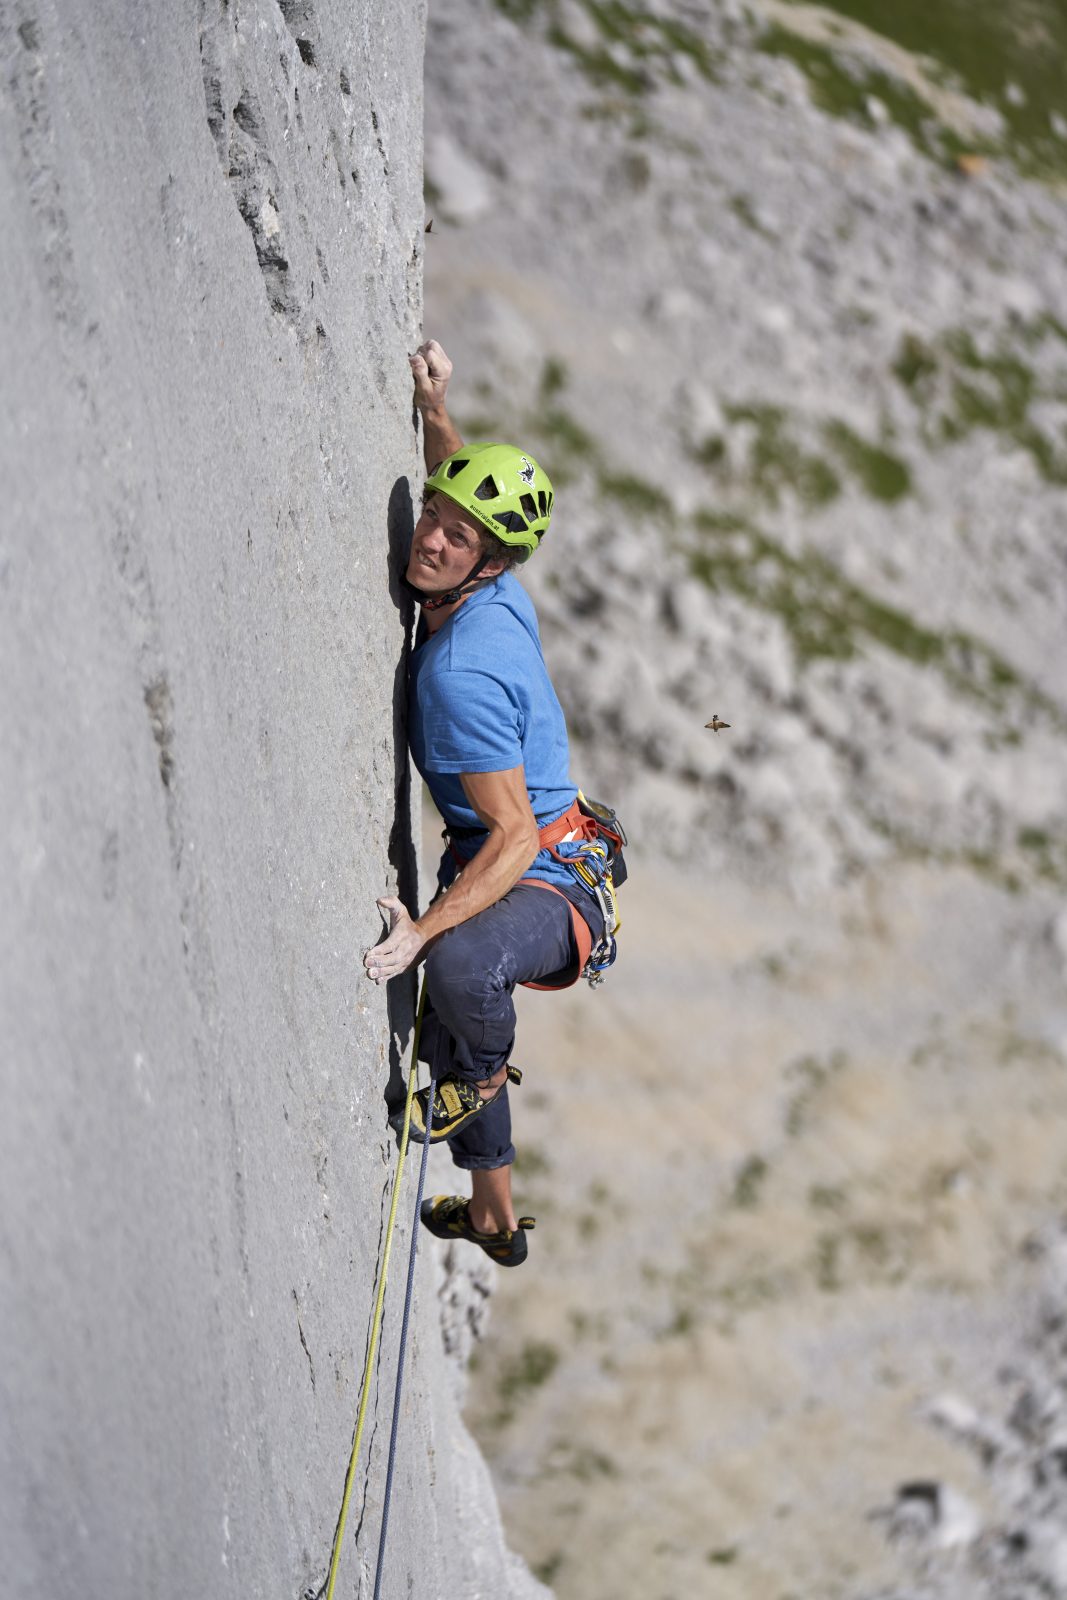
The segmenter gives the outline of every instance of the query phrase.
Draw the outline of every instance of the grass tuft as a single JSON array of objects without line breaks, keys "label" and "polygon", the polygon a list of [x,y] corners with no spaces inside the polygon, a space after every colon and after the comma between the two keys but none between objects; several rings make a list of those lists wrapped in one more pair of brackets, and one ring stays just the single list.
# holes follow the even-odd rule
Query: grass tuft
[{"label": "grass tuft", "polygon": [[655,518],[665,521],[673,521],[674,509],[669,496],[655,486],[636,476],[627,474],[613,474],[601,471],[597,479],[600,495],[615,502],[634,515]]},{"label": "grass tuft", "polygon": [[560,1360],[559,1350],[549,1342],[533,1340],[525,1343],[517,1355],[506,1363],[498,1381],[498,1394],[506,1409],[508,1418],[512,1414],[514,1403],[545,1383],[555,1370]]},{"label": "grass tuft", "polygon": [[840,493],[841,483],[831,466],[820,457],[803,450],[790,434],[786,410],[770,404],[748,403],[726,406],[725,413],[730,422],[748,422],[754,426],[755,432],[749,463],[749,478],[752,489],[772,505],[778,506],[783,488],[790,488],[808,510],[826,505]]},{"label": "grass tuft", "polygon": [[932,343],[906,334],[891,369],[920,414],[924,437],[932,449],[955,443],[978,431],[1000,434],[1006,443],[1027,452],[1044,481],[1067,486],[1067,443],[1048,434],[1032,419],[1034,405],[1044,400],[1062,401],[1067,387],[1067,371],[1060,367],[1045,380],[1019,352],[1019,344],[1029,352],[1038,351],[1047,339],[1062,342],[1062,330],[1054,318],[1042,315],[1014,330],[1003,329],[993,337],[990,348],[982,348],[972,332],[962,328],[950,329]]},{"label": "grass tuft", "polygon": [[740,1209],[755,1209],[759,1202],[761,1191],[769,1172],[768,1164],[761,1156],[754,1155],[747,1158],[743,1164],[735,1182],[731,1198],[731,1204]]},{"label": "grass tuft", "polygon": [[884,449],[868,442],[841,421],[834,421],[827,424],[824,431],[827,441],[849,469],[860,481],[870,497],[885,503],[895,503],[911,491],[912,483],[910,470],[902,460]]},{"label": "grass tuft", "polygon": [[691,572],[715,592],[732,593],[778,617],[788,634],[799,664],[821,659],[849,660],[873,644],[912,662],[939,672],[955,691],[1000,713],[1024,709],[1040,715],[1061,730],[1067,723],[1062,710],[988,645],[959,629],[937,633],[848,580],[829,559],[809,549],[795,556],[757,528],[733,514],[701,511],[692,520],[700,542],[690,553]]}]

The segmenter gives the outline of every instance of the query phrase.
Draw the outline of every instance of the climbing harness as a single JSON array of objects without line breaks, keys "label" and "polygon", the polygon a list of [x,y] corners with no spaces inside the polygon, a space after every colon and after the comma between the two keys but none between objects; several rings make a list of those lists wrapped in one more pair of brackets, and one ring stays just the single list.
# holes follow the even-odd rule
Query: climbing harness
[{"label": "climbing harness", "polygon": [[[551,990],[569,987],[583,975],[593,988],[600,984],[617,957],[616,935],[621,927],[616,891],[626,881],[627,871],[623,851],[628,842],[626,832],[612,807],[587,799],[581,791],[567,813],[538,829],[540,849],[545,849],[570,872],[583,889],[591,895],[600,911],[603,932],[596,941],[582,912],[557,885],[530,876],[518,880],[522,886],[534,887],[560,895],[570,908],[577,961],[560,972],[523,984],[530,989]],[[445,829],[445,837],[454,861],[462,868],[475,852],[466,855],[461,847],[469,841],[484,839],[484,829]],[[566,853],[560,846],[571,847]]]},{"label": "climbing harness", "polygon": [[[419,1046],[426,1003],[426,982],[424,974],[417,1008],[399,1153],[383,1247],[380,1275],[363,1373],[360,1402],[325,1589],[325,1600],[333,1600],[341,1549],[371,1391],[371,1378],[382,1324],[387,1278],[400,1189],[409,1141],[411,1111],[417,1078]],[[409,1257],[407,1282],[398,1352],[392,1421],[373,1598],[379,1600],[391,1500],[408,1329],[414,1289],[414,1275],[429,1144],[429,1139],[423,1144]],[[432,1134],[432,1115],[437,1066],[436,1058],[430,1067],[428,1134]]]}]

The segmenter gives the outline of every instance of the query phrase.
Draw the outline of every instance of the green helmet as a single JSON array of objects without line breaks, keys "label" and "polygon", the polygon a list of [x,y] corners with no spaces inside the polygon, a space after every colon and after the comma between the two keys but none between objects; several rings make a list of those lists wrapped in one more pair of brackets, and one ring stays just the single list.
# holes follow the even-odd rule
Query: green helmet
[{"label": "green helmet", "polygon": [[523,563],[536,550],[549,523],[554,497],[551,482],[533,458],[510,445],[496,443],[469,443],[441,462],[426,482],[426,493],[441,492],[461,507],[504,544],[512,548]]}]

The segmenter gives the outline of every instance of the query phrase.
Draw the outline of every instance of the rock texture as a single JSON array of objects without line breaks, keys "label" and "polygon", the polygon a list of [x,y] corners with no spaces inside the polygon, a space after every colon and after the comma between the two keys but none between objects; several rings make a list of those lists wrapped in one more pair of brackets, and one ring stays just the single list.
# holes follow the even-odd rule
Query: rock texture
[{"label": "rock texture", "polygon": [[1067,1286],[1067,1247],[1062,1224],[1046,1228],[1029,1242],[1028,1254],[1039,1264],[1039,1292],[1028,1298],[1022,1339],[982,1386],[980,1397],[940,1394],[927,1408],[928,1425],[950,1438],[978,1463],[990,1511],[984,1518],[949,1486],[938,1481],[900,1486],[889,1520],[890,1535],[904,1545],[915,1576],[907,1585],[879,1591],[869,1600],[1001,1600],[1005,1595],[1027,1600],[1067,1593],[1067,1537],[1064,1532],[1064,1509],[1067,1498],[1067,1338],[1065,1334],[1064,1293]]},{"label": "rock texture", "polygon": [[[3,1369],[0,1379],[0,1525],[5,1591],[72,1596],[315,1593],[325,1573],[346,1468],[394,1148],[384,1118],[411,1026],[410,995],[380,995],[360,980],[360,952],[379,932],[374,895],[416,889],[398,693],[408,619],[391,576],[391,557],[408,534],[417,461],[406,356],[421,326],[421,9],[309,0],[195,0],[173,7],[116,0],[84,13],[51,0],[5,0],[0,7],[0,190],[4,373],[0,446],[0,670],[5,699],[0,781],[5,1112],[0,1124]],[[440,1334],[433,1259],[421,1261],[385,1595],[540,1593],[504,1549],[481,1461],[458,1420]],[[370,1492],[357,1487],[338,1593],[364,1593],[375,1545],[400,1302],[390,1296],[369,1436]],[[413,1189],[408,1188],[393,1266],[401,1274]]]}]

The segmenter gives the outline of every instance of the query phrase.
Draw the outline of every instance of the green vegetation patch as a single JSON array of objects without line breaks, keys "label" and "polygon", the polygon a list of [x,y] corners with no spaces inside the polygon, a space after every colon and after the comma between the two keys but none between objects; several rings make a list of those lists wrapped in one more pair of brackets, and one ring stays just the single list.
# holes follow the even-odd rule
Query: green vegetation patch
[{"label": "green vegetation patch", "polygon": [[770,239],[774,237],[761,223],[748,197],[744,193],[738,192],[730,196],[727,203],[734,215],[749,229],[762,237]]},{"label": "green vegetation patch", "polygon": [[880,102],[891,121],[906,132],[919,149],[938,162],[949,163],[962,153],[975,153],[979,148],[978,141],[967,142],[937,119],[927,102],[901,79],[843,49],[837,49],[823,41],[806,38],[779,24],[770,24],[760,36],[757,47],[764,53],[792,61],[806,76],[814,103],[830,115],[862,123],[868,127],[877,126],[871,109],[872,98]]},{"label": "green vegetation patch", "polygon": [[916,336],[908,333],[903,339],[897,356],[891,369],[895,377],[910,391],[920,396],[938,372],[938,361],[932,347]]},{"label": "green vegetation patch", "polygon": [[557,357],[549,356],[544,361],[539,382],[539,392],[542,403],[546,404],[555,400],[567,386],[569,381],[569,372],[565,363]]},{"label": "green vegetation patch", "polygon": [[555,482],[568,482],[584,466],[595,463],[598,455],[597,447],[592,437],[563,406],[550,406],[538,412],[536,418],[531,420],[531,428],[540,441],[544,441],[546,451],[553,461],[551,476]]},{"label": "green vegetation patch", "polygon": [[1036,424],[1032,409],[1042,401],[1067,401],[1067,368],[1058,365],[1047,379],[1041,376],[1033,362],[1025,358],[1051,338],[1062,344],[1064,331],[1055,318],[1040,317],[1011,332],[1000,330],[983,348],[969,329],[950,329],[930,342],[910,333],[903,338],[891,370],[920,413],[924,439],[933,448],[957,442],[980,430],[999,433],[1005,440],[1028,453],[1045,482],[1067,487],[1067,430],[1061,426],[1058,438]]},{"label": "green vegetation patch", "polygon": [[894,1225],[873,1220],[819,1233],[810,1261],[810,1267],[817,1287],[825,1293],[839,1292],[847,1283],[898,1283],[906,1277],[914,1264],[918,1231],[915,1226],[898,1223]]},{"label": "green vegetation patch", "polygon": [[655,486],[636,476],[625,474],[613,474],[601,471],[598,475],[598,488],[603,497],[614,502],[635,515],[669,521],[673,519],[673,505],[668,495]]},{"label": "green vegetation patch", "polygon": [[529,1179],[547,1175],[552,1171],[552,1161],[537,1147],[527,1143],[516,1156],[513,1170],[524,1179]]},{"label": "green vegetation patch", "polygon": [[558,1550],[532,1567],[533,1574],[544,1584],[550,1587],[563,1565],[564,1557],[562,1550]]},{"label": "green vegetation patch", "polygon": [[787,1134],[794,1137],[802,1133],[808,1124],[815,1099],[826,1084],[847,1066],[847,1056],[842,1051],[835,1051],[825,1060],[813,1055],[806,1055],[791,1063],[787,1071],[788,1077],[798,1085],[791,1096],[786,1112],[785,1125]]},{"label": "green vegetation patch", "polygon": [[895,0],[891,7],[882,0],[824,0],[828,8],[879,33],[913,53],[934,63],[977,101],[996,107],[1006,122],[1011,152],[1022,164],[1039,175],[1064,172],[1067,167],[1067,143],[1056,134],[1051,117],[1064,114],[1064,62],[1067,57],[1067,9],[1062,0],[1029,0],[1018,6],[975,0]]},{"label": "green vegetation patch", "polygon": [[661,16],[620,0],[579,0],[588,18],[594,23],[601,42],[593,46],[577,41],[558,20],[557,9],[553,4],[542,7],[553,15],[548,30],[549,41],[557,48],[571,55],[589,81],[597,88],[621,91],[625,96],[640,97],[656,87],[658,81],[682,82],[677,63],[679,57],[686,57],[706,80],[715,82],[720,57],[701,35],[677,18]]},{"label": "green vegetation patch", "polygon": [[546,1382],[558,1366],[560,1355],[556,1347],[545,1341],[532,1340],[526,1342],[516,1356],[505,1364],[498,1381],[498,1393],[504,1409],[499,1421],[507,1421],[513,1415],[515,1403]]},{"label": "green vegetation patch", "polygon": [[825,425],[825,438],[872,498],[888,503],[895,503],[911,491],[912,483],[910,470],[902,460],[880,446],[870,443],[841,421],[833,421]]},{"label": "green vegetation patch", "polygon": [[806,451],[797,443],[790,429],[788,415],[784,409],[770,404],[749,403],[726,406],[724,412],[730,422],[750,422],[756,430],[751,453],[750,472],[751,487],[772,505],[778,505],[782,488],[790,487],[808,509],[824,506],[841,492],[841,482],[830,465],[820,457]]},{"label": "green vegetation patch", "polygon": [[[601,459],[599,447],[592,436],[573,415],[565,403],[564,396],[569,383],[569,371],[564,361],[554,355],[544,361],[538,381],[537,399],[533,408],[515,426],[514,431],[530,443],[556,485],[569,483],[585,469],[598,467]],[[495,432],[490,437],[499,436],[502,424],[498,421]]]},{"label": "green vegetation patch", "polygon": [[731,424],[748,423],[755,431],[745,464],[732,464],[726,440],[717,434],[707,437],[691,450],[692,458],[713,473],[724,487],[741,490],[777,508],[784,490],[794,493],[808,512],[816,511],[835,500],[843,490],[841,471],[847,472],[868,496],[883,503],[895,503],[912,491],[912,478],[909,466],[882,444],[868,441],[840,418],[828,418],[819,425],[819,435],[836,462],[800,443],[797,436],[801,420],[780,405],[754,401],[726,404],[723,414]]},{"label": "green vegetation patch", "polygon": [[876,644],[912,662],[938,671],[954,690],[1002,714],[1023,708],[1043,715],[1059,728],[1065,720],[1059,708],[987,644],[961,630],[933,631],[848,580],[828,558],[809,549],[795,556],[760,530],[734,515],[703,511],[692,519],[701,541],[690,553],[691,571],[715,592],[732,593],[777,616],[787,631],[800,664],[821,658],[847,660]]},{"label": "green vegetation patch", "polygon": [[614,1460],[603,1452],[590,1447],[583,1447],[575,1450],[565,1470],[584,1483],[600,1478],[618,1476],[618,1468]]},{"label": "green vegetation patch", "polygon": [[581,44],[558,23],[553,23],[548,30],[549,43],[572,56],[590,83],[598,89],[618,89],[626,96],[640,96],[652,87],[652,79],[646,71],[618,60],[612,52],[603,46],[591,47]]},{"label": "green vegetation patch", "polygon": [[904,860],[926,863],[933,862],[942,867],[962,865],[1001,887],[1016,892],[1021,886],[1017,880],[1007,877],[997,857],[990,852],[974,850],[960,851],[939,850],[897,820],[892,820],[868,807],[860,806],[861,812],[868,825],[891,845],[895,854]]},{"label": "green vegetation patch", "polygon": [[736,1207],[743,1209],[755,1209],[759,1202],[761,1191],[769,1171],[767,1161],[756,1154],[746,1159],[741,1168],[734,1185],[731,1202]]},{"label": "green vegetation patch", "polygon": [[1022,829],[1017,836],[1017,845],[1028,867],[1035,877],[1043,881],[1060,886],[1067,886],[1067,833],[1051,831],[1031,826]]}]

